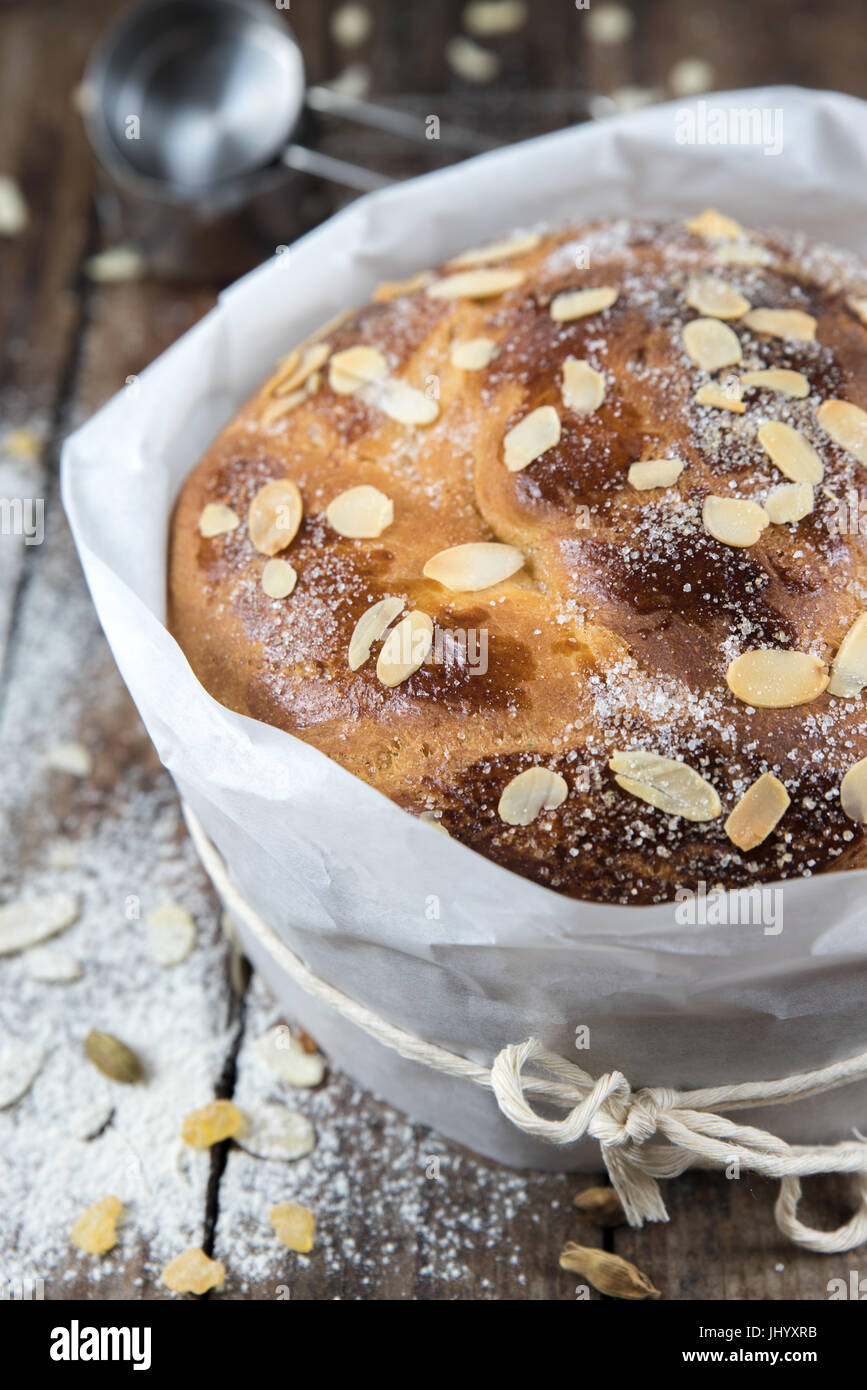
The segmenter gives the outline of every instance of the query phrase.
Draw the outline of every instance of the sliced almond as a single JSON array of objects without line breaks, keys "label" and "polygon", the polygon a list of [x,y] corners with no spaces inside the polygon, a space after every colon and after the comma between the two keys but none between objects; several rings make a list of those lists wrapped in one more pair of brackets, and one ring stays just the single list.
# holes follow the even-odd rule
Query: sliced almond
[{"label": "sliced almond", "polygon": [[39,897],[13,901],[0,906],[0,955],[12,954],[38,944],[61,932],[77,920],[80,911],[79,900],[68,892],[58,892]]},{"label": "sliced almond", "polygon": [[712,372],[741,361],[742,356],[740,342],[731,328],[716,318],[703,317],[691,321],[685,325],[682,331],[682,339],[685,350],[693,362],[705,371]]},{"label": "sliced almond", "polygon": [[812,512],[814,507],[814,489],[810,483],[791,483],[778,486],[771,491],[764,505],[767,514],[771,522],[778,525],[796,523]]},{"label": "sliced almond", "polygon": [[867,326],[867,298],[850,297],[847,301],[849,307],[865,326]]},{"label": "sliced almond", "polygon": [[565,322],[579,319],[603,311],[615,303],[619,296],[619,291],[612,287],[603,286],[564,292],[555,296],[550,305],[550,316],[556,322]]},{"label": "sliced almond", "polygon": [[768,648],[748,651],[733,661],[727,670],[727,684],[736,698],[746,704],[759,708],[788,708],[811,702],[821,695],[829,683],[828,669],[820,658],[809,653]]},{"label": "sliced almond", "polygon": [[201,535],[205,538],[212,538],[235,530],[240,524],[240,519],[234,510],[227,505],[220,503],[209,503],[203,509],[199,517],[198,526]]},{"label": "sliced almond", "polygon": [[529,233],[522,236],[494,241],[487,244],[467,250],[448,262],[449,267],[463,267],[488,264],[515,256],[525,254],[538,246],[541,239],[537,233]]},{"label": "sliced almond", "polygon": [[404,599],[389,596],[375,603],[366,610],[356,622],[349,645],[348,662],[350,669],[354,671],[360,668],[369,658],[371,645],[380,638],[404,607]]},{"label": "sliced almond", "polygon": [[268,400],[261,410],[259,419],[262,427],[268,429],[291,414],[303,401],[307,400],[310,393],[305,387],[297,390],[288,395],[277,395]]},{"label": "sliced almond", "polygon": [[783,783],[771,773],[764,773],[749,787],[727,819],[724,826],[726,833],[731,841],[744,852],[751,850],[763,842],[777,825],[790,804],[790,798]]},{"label": "sliced almond", "polygon": [[425,287],[431,281],[431,272],[426,270],[404,280],[381,282],[374,291],[373,298],[375,302],[386,302],[402,296],[411,294]]},{"label": "sliced almond", "polygon": [[679,816],[694,822],[710,821],[718,817],[722,810],[720,799],[713,786],[696,771],[683,762],[640,750],[614,751],[608,766],[615,774],[615,781],[630,794],[671,815]]},{"label": "sliced almond", "polygon": [[745,372],[739,377],[742,385],[775,391],[794,398],[802,399],[809,395],[809,382],[802,372],[785,369],[770,369]]},{"label": "sliced almond", "polygon": [[820,406],[817,414],[820,425],[837,445],[846,451],[867,467],[867,413],[858,406],[842,400],[828,400]]},{"label": "sliced almond", "polygon": [[251,542],[259,552],[271,556],[286,548],[297,534],[303,515],[303,506],[300,492],[295,483],[287,478],[266,483],[255,496],[250,506],[248,517],[248,529]]},{"label": "sliced almond", "polygon": [[377,349],[363,345],[356,345],[333,355],[329,363],[329,383],[332,389],[339,394],[348,395],[357,391],[365,384],[385,378],[389,372],[385,357]]},{"label": "sliced almond", "polygon": [[669,487],[675,483],[685,468],[685,464],[679,459],[664,458],[647,460],[635,463],[629,468],[628,481],[638,491]]},{"label": "sliced almond", "polygon": [[603,374],[593,369],[586,360],[569,357],[563,361],[563,375],[562,398],[565,407],[578,413],[589,413],[598,408],[604,399],[606,384]]},{"label": "sliced almond", "polygon": [[425,565],[423,571],[425,577],[432,579],[455,592],[471,592],[486,589],[505,580],[524,566],[524,557],[521,551],[510,545],[493,542],[472,542],[445,549],[434,555]]},{"label": "sliced almond", "polygon": [[847,817],[860,824],[867,824],[867,757],[850,767],[842,780],[840,794],[842,808]]},{"label": "sliced almond", "polygon": [[287,369],[272,386],[272,393],[276,396],[284,396],[292,393],[307,382],[311,375],[322,367],[329,357],[330,349],[326,344],[319,342],[308,345],[303,350],[292,354],[283,362]]},{"label": "sliced almond", "polygon": [[518,473],[560,441],[560,418],[553,406],[538,406],[503,435],[503,456],[510,473]]},{"label": "sliced almond", "polygon": [[773,421],[760,426],[757,438],[776,466],[793,482],[805,482],[816,485],[822,481],[824,474],[824,467],[820,457],[802,434],[792,427],[782,422]]},{"label": "sliced almond", "polygon": [[553,810],[559,807],[568,796],[569,786],[561,775],[545,767],[531,767],[513,777],[503,790],[498,805],[498,816],[508,825],[527,826],[544,810]]},{"label": "sliced almond", "polygon": [[388,378],[372,384],[367,388],[369,399],[391,419],[408,426],[426,425],[436,419],[439,413],[438,401],[399,379]]},{"label": "sliced almond", "polygon": [[450,352],[450,361],[454,367],[465,370],[479,370],[489,365],[495,354],[497,349],[496,343],[491,339],[484,336],[453,343]]},{"label": "sliced almond", "polygon": [[770,263],[771,255],[764,247],[748,242],[732,242],[718,246],[715,253],[717,260],[724,264],[731,264],[745,266],[756,266]]},{"label": "sliced almond", "polygon": [[526,278],[526,271],[514,269],[493,269],[481,268],[460,272],[443,278],[428,286],[426,292],[429,297],[436,299],[483,299],[497,296],[520,285]]},{"label": "sliced almond", "polygon": [[754,332],[793,341],[814,341],[817,321],[814,317],[800,310],[782,310],[763,308],[758,308],[750,311],[744,318],[743,323]]},{"label": "sliced almond", "polygon": [[746,547],[755,544],[769,523],[769,516],[759,504],[751,500],[709,495],[704,500],[702,518],[704,527],[714,538],[727,545],[737,547]]},{"label": "sliced almond", "polygon": [[377,677],[383,685],[393,688],[413,675],[425,661],[431,649],[433,640],[433,623],[429,616],[420,610],[413,610],[394,627],[381,648],[376,667]]},{"label": "sliced almond", "polygon": [[542,406],[532,411],[504,435],[504,458],[507,469],[512,472],[520,471],[558,443],[561,435],[561,424],[556,410],[551,406]]},{"label": "sliced almond", "polygon": [[697,276],[689,280],[686,291],[686,302],[700,314],[721,319],[735,319],[743,316],[751,307],[747,299],[726,282],[711,276]]},{"label": "sliced almond", "polygon": [[275,558],[269,560],[264,567],[261,581],[263,590],[267,596],[273,599],[282,599],[289,596],[294,590],[297,580],[297,574],[293,566],[283,559]]},{"label": "sliced almond", "polygon": [[695,404],[725,410],[735,413],[745,413],[745,408],[740,397],[740,390],[738,384],[724,385],[713,383],[708,383],[699,388],[694,397]]},{"label": "sliced almond", "polygon": [[829,693],[840,698],[856,698],[867,683],[867,613],[861,613],[852,625],[843,640],[833,661]]},{"label": "sliced almond", "polygon": [[720,213],[714,209],[708,208],[696,217],[683,223],[687,230],[705,239],[735,240],[743,235],[744,230],[737,221]]},{"label": "sliced almond", "polygon": [[343,537],[364,539],[378,537],[394,521],[393,501],[374,486],[363,484],[340,493],[326,508],[326,517],[331,527]]}]

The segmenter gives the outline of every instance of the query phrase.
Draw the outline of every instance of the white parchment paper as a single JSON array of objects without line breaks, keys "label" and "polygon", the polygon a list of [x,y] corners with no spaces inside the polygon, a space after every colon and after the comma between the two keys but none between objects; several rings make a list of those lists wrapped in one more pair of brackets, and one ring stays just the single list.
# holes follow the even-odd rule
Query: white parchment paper
[{"label": "white parchment paper", "polygon": [[[712,95],[709,106],[783,111],[783,150],[769,157],[761,147],[677,143],[684,102],[654,108],[527,142],[367,197],[229,289],[212,312],[67,441],[63,454],[63,497],[91,591],[115,658],[161,757],[219,849],[243,894],[316,972],[402,1026],[478,1061],[533,1032],[596,1074],[615,1066],[637,1084],[698,1085],[774,1077],[828,1063],[867,1047],[867,872],[832,875],[785,884],[783,932],[766,935],[761,926],[680,926],[672,906],[626,909],[575,902],[505,871],[412,818],[305,743],[220,707],[200,686],[164,625],[166,534],[174,497],[208,443],[281,355],[334,314],[368,298],[379,279],[395,279],[513,227],[607,215],[687,216],[709,204],[756,226],[784,226],[867,255],[867,105],[840,95],[780,88]],[[284,1002],[352,1074],[415,1116],[502,1161],[564,1167],[599,1164],[592,1150],[552,1151],[510,1129],[489,1096],[401,1061],[298,994],[251,945],[252,954]],[[867,1087],[852,1087],[777,1112],[754,1112],[750,1120],[801,1141],[830,1140],[867,1127]],[[590,1049],[575,1053],[575,1029],[589,1026]]]}]

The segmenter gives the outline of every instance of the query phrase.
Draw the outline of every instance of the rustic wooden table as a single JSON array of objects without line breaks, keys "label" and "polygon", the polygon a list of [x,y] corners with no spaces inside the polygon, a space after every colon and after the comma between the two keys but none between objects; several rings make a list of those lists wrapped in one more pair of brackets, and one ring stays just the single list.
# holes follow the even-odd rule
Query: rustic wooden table
[{"label": "rustic wooden table", "polygon": [[[590,1180],[500,1171],[404,1119],[336,1074],[292,1103],[315,1121],[319,1143],[311,1156],[291,1166],[260,1161],[231,1146],[185,1160],[176,1141],[180,1117],[215,1092],[249,1106],[271,1093],[250,1061],[250,1044],[277,1015],[257,981],[242,996],[232,989],[219,908],[185,836],[173,787],[158,763],[113,664],[86,593],[58,497],[57,460],[62,438],[208,309],[222,283],[274,250],[272,244],[228,243],[222,272],[171,283],[152,276],[121,284],[94,283],[84,268],[104,237],[94,206],[95,173],[73,97],[91,44],[117,7],[111,0],[5,0],[0,7],[0,172],[18,179],[30,210],[26,230],[0,242],[0,495],[45,500],[45,539],[41,547],[0,535],[0,894],[3,900],[70,886],[82,900],[82,917],[63,939],[83,962],[82,979],[63,985],[34,982],[22,956],[0,960],[0,1022],[5,1035],[44,1042],[49,1059],[27,1096],[0,1116],[0,1282],[42,1279],[45,1298],[159,1298],[161,1264],[185,1245],[200,1243],[227,1265],[226,1283],[211,1298],[573,1299],[578,1279],[557,1269],[565,1240],[604,1245],[637,1262],[669,1300],[825,1298],[831,1277],[848,1278],[859,1254],[821,1258],[785,1246],[772,1225],[772,1184],[694,1174],[670,1186],[668,1226],[603,1231],[578,1221],[570,1200]],[[333,4],[296,0],[290,14],[313,80],[330,80],[350,66],[372,95],[473,125],[496,140],[517,138],[575,119],[575,87],[602,94],[634,87],[670,94],[672,65],[683,59],[705,59],[717,89],[786,80],[867,95],[867,75],[855,36],[862,16],[860,0],[730,0],[641,0],[631,37],[615,45],[589,42],[585,15],[568,3],[532,4],[529,24],[504,38],[480,41],[502,58],[499,78],[480,86],[454,75],[444,58],[448,39],[461,32],[461,3],[422,7],[370,0],[373,31],[359,49],[341,49],[329,30]],[[79,1049],[91,1026],[115,1030],[139,1049],[151,1078],[134,1100],[113,1091],[114,1119],[89,1144],[72,1136],[72,1106],[100,1099]],[[136,913],[167,897],[186,903],[198,920],[198,947],[189,962],[168,971],[148,962]],[[429,168],[434,155],[384,137],[324,122],[310,133],[320,148],[403,175]],[[68,1224],[83,1207],[114,1190],[129,1208],[119,1246],[100,1261],[69,1247]],[[309,1257],[291,1255],[273,1242],[266,1218],[269,1205],[288,1198],[306,1202],[318,1215],[318,1242]],[[838,1224],[847,1210],[847,1183],[829,1180],[809,1184],[804,1208],[819,1225]],[[305,226],[329,214],[347,195],[311,184],[300,212]],[[83,777],[57,769],[55,745],[71,739],[90,750],[94,767]],[[438,1182],[426,1177],[431,1155],[440,1157]]]}]

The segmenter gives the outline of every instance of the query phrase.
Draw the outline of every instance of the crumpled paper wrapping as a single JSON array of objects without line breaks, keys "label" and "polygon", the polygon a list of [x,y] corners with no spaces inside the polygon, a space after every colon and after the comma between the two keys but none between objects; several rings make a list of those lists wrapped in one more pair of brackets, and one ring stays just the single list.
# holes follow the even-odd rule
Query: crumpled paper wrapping
[{"label": "crumpled paper wrapping", "polygon": [[[679,926],[672,905],[624,909],[576,902],[507,872],[406,814],[304,742],[220,707],[202,688],[163,625],[167,526],[179,485],[212,438],[284,352],[346,306],[367,300],[377,281],[401,277],[513,227],[607,215],[688,216],[711,204],[749,224],[794,228],[867,256],[867,105],[841,95],[779,88],[710,96],[712,105],[780,109],[784,114],[784,150],[771,157],[758,148],[677,144],[674,126],[686,102],[666,105],[526,142],[364,198],[226,291],[213,311],[68,440],[63,451],[63,497],[90,588],[113,653],[163,762],[202,822],[246,898],[316,973],[404,1028],[475,1060],[489,1062],[502,1046],[534,1034],[596,1075],[616,1066],[633,1082],[690,1087],[775,1077],[826,1064],[867,1048],[867,872],[832,875],[785,884],[783,932],[766,935],[761,926]],[[512,1129],[489,1094],[403,1061],[303,994],[249,941],[247,945],[290,1017],[299,1018],[338,1063],[368,1087],[449,1136],[504,1162],[556,1168],[599,1167],[596,1145],[555,1150]],[[867,1085],[747,1117],[797,1142],[832,1141],[867,1127]],[[576,1028],[589,1026],[589,1049],[576,1051]]]}]

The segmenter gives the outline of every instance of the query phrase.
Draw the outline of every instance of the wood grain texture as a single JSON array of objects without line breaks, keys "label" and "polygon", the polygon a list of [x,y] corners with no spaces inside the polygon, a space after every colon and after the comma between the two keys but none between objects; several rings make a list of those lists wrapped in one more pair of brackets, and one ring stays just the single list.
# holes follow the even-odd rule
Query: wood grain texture
[{"label": "wood grain texture", "polygon": [[[55,466],[60,439],[207,310],[235,262],[210,283],[92,286],[82,274],[83,259],[98,246],[93,167],[71,98],[93,39],[118,5],[105,0],[24,1],[0,7],[0,170],[19,179],[30,207],[30,225],[22,237],[0,243],[0,493],[44,498],[47,540],[40,548],[0,535],[0,751],[5,773],[0,878],[3,900],[39,886],[49,843],[79,843],[88,868],[95,989],[80,1006],[57,988],[42,1003],[62,1036],[77,1037],[105,1001],[123,1008],[125,982],[97,968],[114,928],[103,909],[124,882],[143,893],[154,874],[169,872],[178,896],[196,903],[202,969],[201,1026],[214,1037],[213,1089],[249,1104],[264,1094],[248,1062],[251,1042],[276,1015],[258,981],[240,1001],[228,987],[229,952],[219,933],[219,908],[181,830],[173,786],[157,761],[98,630],[59,504]],[[604,1232],[579,1221],[571,1205],[575,1190],[593,1180],[499,1171],[409,1121],[332,1073],[320,1090],[291,1098],[316,1124],[319,1142],[312,1157],[288,1168],[259,1162],[232,1146],[214,1153],[191,1187],[185,1230],[227,1264],[227,1284],[212,1298],[574,1300],[579,1280],[556,1267],[565,1240],[604,1245],[632,1260],[673,1300],[824,1299],[828,1280],[857,1268],[864,1251],[826,1259],[795,1250],[777,1235],[771,1218],[775,1184],[693,1173],[668,1186],[669,1224]],[[637,3],[635,32],[625,46],[609,50],[588,44],[583,14],[570,5],[533,5],[527,29],[490,44],[502,57],[502,77],[488,89],[456,78],[444,60],[446,38],[459,31],[461,4],[424,7],[373,0],[374,34],[359,51],[339,52],[327,25],[335,5],[298,2],[290,13],[313,80],[329,79],[350,61],[367,63],[375,96],[470,124],[501,141],[556,127],[580,110],[579,90],[640,85],[665,91],[672,65],[681,57],[707,57],[719,88],[776,80],[834,87],[867,97],[867,77],[854,36],[861,21],[860,1],[735,0],[723,7],[680,0]],[[133,1239],[101,1271],[74,1253],[47,1281],[46,1298],[162,1298],[149,1252]],[[317,120],[308,134],[322,149],[403,175],[445,162],[447,151],[415,148],[332,121]],[[305,1201],[316,1210],[320,1235],[308,1258],[282,1251],[269,1236],[267,1206],[286,1199]],[[78,738],[94,752],[94,774],[84,781],[44,773],[39,752],[55,738]],[[848,1181],[825,1179],[808,1184],[805,1214],[822,1226],[837,1225],[847,1212]],[[302,225],[311,225],[345,201],[345,192],[309,183],[302,204]],[[3,447],[9,429],[34,429],[40,448],[24,460]],[[2,1022],[18,1018],[3,966],[0,976]],[[0,1275],[29,1258],[13,1245],[0,1252]],[[163,1005],[172,986],[168,972],[152,981]],[[108,830],[120,828],[132,847],[125,859]],[[37,1122],[25,1107],[20,1118],[40,1141]],[[191,1083],[189,1108],[203,1099]],[[260,238],[258,255],[274,249]]]}]

